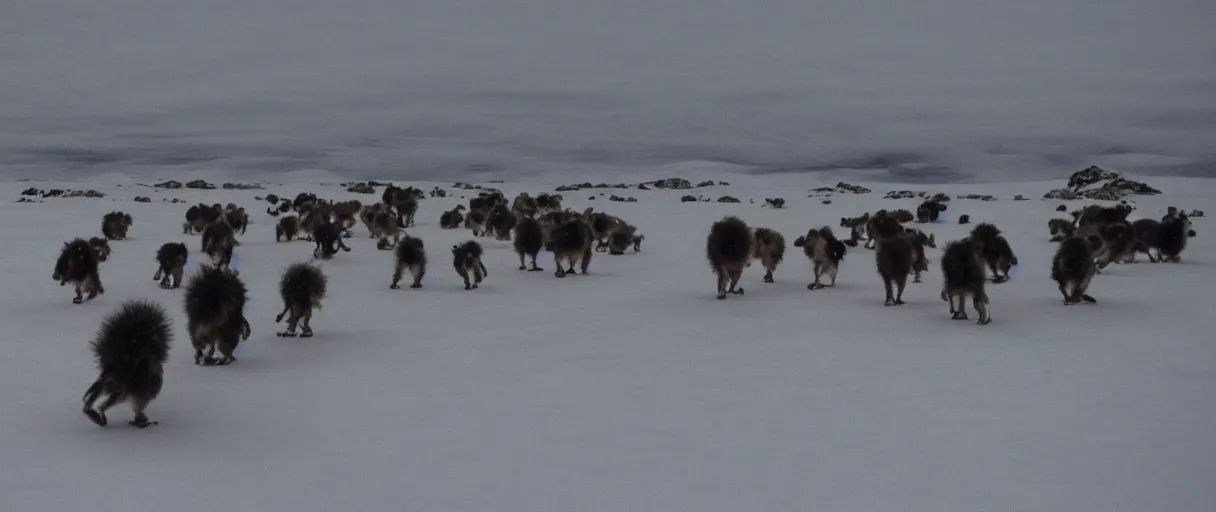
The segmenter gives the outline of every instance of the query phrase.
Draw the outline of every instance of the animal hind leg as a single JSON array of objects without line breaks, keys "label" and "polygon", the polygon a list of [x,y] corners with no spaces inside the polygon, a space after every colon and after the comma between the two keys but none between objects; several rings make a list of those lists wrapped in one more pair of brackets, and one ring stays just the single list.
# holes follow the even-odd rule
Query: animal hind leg
[{"label": "animal hind leg", "polygon": [[897,276],[896,280],[897,291],[896,289],[895,305],[902,305],[906,303],[902,300],[902,295],[906,287],[907,281],[907,275]]},{"label": "animal hind leg", "polygon": [[775,266],[772,261],[771,257],[767,256],[762,258],[762,264],[765,268],[766,272],[763,278],[763,282],[768,283],[774,283],[773,273]]},{"label": "animal hind leg", "polygon": [[742,267],[728,270],[730,281],[728,292],[735,295],[744,295],[745,292],[743,288],[737,286],[742,274]]},{"label": "animal hind leg", "polygon": [[895,306],[895,299],[894,299],[892,278],[888,275],[884,274],[882,278],[884,282],[884,287],[886,296],[884,304],[886,306]]},{"label": "animal hind leg", "polygon": [[715,273],[717,278],[717,298],[721,300],[725,299],[727,294],[727,286],[729,281],[729,277],[724,269],[720,268],[717,268]]},{"label": "animal hind leg", "polygon": [[75,283],[75,297],[73,300],[73,304],[82,304],[84,301],[83,297],[83,293],[81,283]]},{"label": "animal hind leg", "polygon": [[423,287],[422,286],[421,282],[425,274],[425,267],[419,266],[413,274],[414,280],[410,287],[415,289]]},{"label": "animal hind leg", "polygon": [[558,253],[554,253],[554,263],[556,267],[555,276],[560,278],[565,277],[566,273],[565,269],[562,266],[562,261],[561,263],[562,256]]},{"label": "animal hind leg", "polygon": [[1077,301],[1084,301],[1088,303],[1097,303],[1096,299],[1086,293],[1093,276],[1087,276],[1079,283],[1075,289]]},{"label": "animal hind leg", "polygon": [[404,270],[402,265],[398,264],[395,267],[394,271],[390,285],[390,289],[400,289],[399,282],[403,276]]},{"label": "animal hind leg", "polygon": [[106,411],[119,403],[122,399],[121,395],[111,394],[93,411],[101,421],[94,419],[92,415],[89,415],[90,419],[102,426],[106,426],[108,422],[106,415]]},{"label": "animal hind leg", "polygon": [[521,252],[518,252],[519,262],[520,263],[518,269],[521,270],[527,270],[527,268],[525,264],[525,255],[523,251],[519,251]]},{"label": "animal hind leg", "polygon": [[312,314],[312,307],[304,311],[302,322],[301,332],[300,337],[305,338],[313,336],[313,331],[310,325]]},{"label": "animal hind leg", "polygon": [[581,260],[580,270],[582,275],[587,275],[589,267],[592,257],[592,252],[589,247],[588,249],[584,251],[582,255]]},{"label": "animal hind leg", "polygon": [[463,279],[464,285],[464,289],[467,290],[473,289],[472,288],[469,277],[467,268],[463,267],[459,267],[456,269],[459,276]]},{"label": "animal hind leg", "polygon": [[536,262],[537,254],[535,253],[530,256],[531,264],[531,268],[528,269],[528,271],[543,271],[543,268],[538,267]]},{"label": "animal hind leg", "polygon": [[104,383],[103,377],[99,377],[87,390],[83,397],[84,404],[83,409],[84,414],[93,422],[100,426],[106,426],[106,421],[103,416],[93,409],[93,405],[100,396]]},{"label": "animal hind leg", "polygon": [[808,285],[807,288],[811,290],[822,288],[823,286],[821,282],[822,269],[820,264],[816,262],[813,269],[814,277],[814,282]]},{"label": "animal hind leg", "polygon": [[152,425],[157,425],[158,422],[149,420],[144,412],[149,402],[147,398],[132,399],[131,404],[134,414],[134,418],[128,423],[131,425],[142,429]]},{"label": "animal hind leg", "polygon": [[973,293],[973,304],[979,317],[976,324],[983,325],[988,325],[991,321],[990,312],[988,308],[988,298],[985,292]]}]

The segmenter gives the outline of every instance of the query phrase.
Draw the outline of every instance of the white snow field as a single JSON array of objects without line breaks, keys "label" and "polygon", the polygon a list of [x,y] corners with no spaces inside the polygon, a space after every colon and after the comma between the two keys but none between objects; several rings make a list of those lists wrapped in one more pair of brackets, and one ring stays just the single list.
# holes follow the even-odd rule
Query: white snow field
[{"label": "white snow field", "polygon": [[[322,264],[331,286],[310,339],[276,337],[277,283],[285,265],[312,257],[309,242],[274,243],[274,220],[255,196],[312,191],[327,199],[379,200],[328,184],[268,184],[266,191],[154,190],[117,175],[92,183],[2,183],[4,334],[0,340],[0,508],[6,512],[98,510],[151,511],[753,511],[1211,511],[1216,503],[1216,342],[1211,298],[1216,233],[1202,217],[1181,264],[1116,264],[1095,279],[1089,291],[1098,303],[1066,307],[1048,275],[1052,251],[1046,225],[1061,202],[1036,199],[1061,182],[925,187],[869,184],[871,195],[836,195],[828,206],[804,191],[827,183],[790,175],[760,178],[731,175],[731,186],[697,189],[692,194],[739,196],[743,204],[679,203],[683,191],[597,190],[564,193],[567,207],[594,206],[638,225],[647,238],[639,254],[595,254],[588,276],[555,279],[551,257],[542,258],[546,272],[522,272],[509,243],[484,239],[489,277],[479,289],[465,292],[451,266],[449,248],[472,234],[437,227],[440,212],[461,201],[451,182],[408,184],[447,187],[452,197],[424,199],[413,234],[425,240],[431,262],[422,290],[389,290],[392,253],[377,250],[360,224],[348,243],[354,249]],[[931,270],[906,292],[906,306],[886,308],[871,250],[850,249],[835,289],[809,291],[810,263],[791,246],[773,284],[764,284],[758,263],[745,272],[745,294],[718,301],[703,249],[710,224],[727,214],[783,232],[788,243],[811,227],[837,226],[840,218],[883,208],[913,208],[919,201],[880,199],[894,188],[998,195],[998,201],[952,200],[946,222],[922,226],[943,244],[969,232],[954,221],[960,213],[999,224],[1022,262],[1012,282],[989,286],[994,321],[986,326],[950,319],[940,288],[939,249],[930,250]],[[251,211],[255,222],[242,237],[236,265],[250,290],[249,317],[254,332],[230,367],[196,367],[184,328],[183,291],[157,288],[153,253],[163,242],[185,241],[197,266],[199,238],[180,234],[185,205],[162,202],[163,198],[239,204]],[[163,391],[147,412],[159,425],[141,430],[128,426],[130,408],[113,408],[109,427],[99,428],[82,415],[80,396],[96,376],[87,343],[104,317],[127,298],[152,298],[174,314],[176,329]],[[49,277],[60,248],[69,238],[100,236],[100,217],[114,209],[134,216],[130,240],[112,242],[113,253],[100,272],[107,293],[80,306]],[[1216,180],[1155,177],[1161,196],[1137,197],[1134,218],[1161,216],[1166,205],[1216,212]],[[28,186],[101,189],[106,199],[61,198],[26,204],[14,202]],[[552,191],[553,182],[498,184],[507,195]],[[785,210],[762,208],[763,197],[786,197]],[[609,203],[601,192],[635,196],[638,203]]]}]

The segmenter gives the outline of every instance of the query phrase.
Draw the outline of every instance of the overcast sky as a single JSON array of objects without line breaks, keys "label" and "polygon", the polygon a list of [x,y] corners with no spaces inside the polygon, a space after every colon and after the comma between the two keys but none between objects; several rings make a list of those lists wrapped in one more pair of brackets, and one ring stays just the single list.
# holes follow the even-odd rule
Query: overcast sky
[{"label": "overcast sky", "polygon": [[1216,4],[1210,0],[891,0],[604,0],[4,0],[0,15],[0,168],[9,175],[210,168],[256,172],[322,168],[361,177],[456,177],[470,170],[496,170],[505,175],[583,168],[634,168],[681,161],[727,161],[761,172],[804,172],[845,167],[886,168],[899,180],[983,180],[1050,178],[1095,163],[1135,172],[1216,175]]}]

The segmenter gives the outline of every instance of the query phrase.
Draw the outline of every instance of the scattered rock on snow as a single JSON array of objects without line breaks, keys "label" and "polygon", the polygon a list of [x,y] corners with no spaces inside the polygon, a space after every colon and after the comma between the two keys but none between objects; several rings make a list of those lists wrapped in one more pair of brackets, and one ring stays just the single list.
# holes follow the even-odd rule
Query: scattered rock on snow
[{"label": "scattered rock on snow", "polygon": [[694,196],[690,195],[685,195],[681,197],[681,202],[698,202],[698,198]]},{"label": "scattered rock on snow", "polygon": [[196,189],[211,190],[216,188],[216,186],[204,180],[193,180],[186,183],[184,187],[191,189]]},{"label": "scattered rock on snow", "polygon": [[1188,217],[1197,218],[1205,217],[1204,216],[1204,212],[1201,210],[1199,210],[1195,209],[1197,210],[1192,210],[1188,215]]},{"label": "scattered rock on snow", "polygon": [[375,194],[375,188],[366,182],[355,182],[347,185],[346,190],[351,193],[370,194]]},{"label": "scattered rock on snow", "polygon": [[722,196],[716,201],[719,203],[740,203],[741,201],[735,197],[729,196]]},{"label": "scattered rock on snow", "polygon": [[261,184],[253,183],[246,184],[244,183],[238,183],[226,182],[221,185],[221,189],[230,190],[260,190],[264,188]]},{"label": "scattered rock on snow", "polygon": [[968,224],[970,222],[970,218],[968,214],[964,214],[959,217],[959,223],[960,225],[964,224]]},{"label": "scattered rock on snow", "polygon": [[649,182],[650,185],[658,189],[689,189],[693,188],[692,184],[687,180],[682,178],[666,178],[668,179],[658,180],[653,182]]},{"label": "scattered rock on snow", "polygon": [[1123,178],[1119,173],[1102,169],[1096,166],[1091,166],[1070,176],[1067,188],[1052,190],[1043,195],[1045,199],[1069,199],[1118,200],[1128,195],[1159,195],[1160,191],[1144,183]]},{"label": "scattered rock on snow", "polygon": [[134,198],[135,203],[136,202],[145,203],[150,203],[151,201],[150,197],[144,196],[138,196]]},{"label": "scattered rock on snow", "polygon": [[153,187],[159,188],[174,189],[179,189],[183,187],[182,183],[175,180],[170,180],[162,182],[153,185]]},{"label": "scattered rock on snow", "polygon": [[1058,205],[1058,206],[1056,209],[1057,212],[1062,212],[1067,211],[1067,209],[1066,205],[1060,204],[1062,205]]},{"label": "scattered rock on snow", "polygon": [[1016,201],[1024,201],[1028,200],[1027,198],[1020,194],[1016,194],[1013,199]]},{"label": "scattered rock on snow", "polygon": [[1121,176],[1117,173],[1112,171],[1108,171],[1096,166],[1090,166],[1090,167],[1072,174],[1069,179],[1067,187],[1076,190],[1101,181],[1115,179]]},{"label": "scattered rock on snow", "polygon": [[40,194],[41,190],[32,187],[22,191],[21,194],[23,196],[36,196]]}]

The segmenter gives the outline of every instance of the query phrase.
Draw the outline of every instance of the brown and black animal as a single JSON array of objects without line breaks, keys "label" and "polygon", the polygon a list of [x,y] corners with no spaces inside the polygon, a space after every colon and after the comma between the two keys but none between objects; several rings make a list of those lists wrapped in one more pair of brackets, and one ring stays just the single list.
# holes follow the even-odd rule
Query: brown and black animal
[{"label": "brown and black animal", "polygon": [[[184,301],[188,320],[187,327],[195,353],[193,363],[201,365],[226,365],[236,361],[234,352],[240,340],[247,339],[251,334],[251,328],[244,315],[243,310],[248,297],[246,287],[237,275],[212,266],[200,265],[198,272],[187,282]],[[214,357],[218,349],[220,356]]]},{"label": "brown and black animal", "polygon": [[562,210],[562,206],[563,196],[559,194],[540,193],[535,199],[538,215],[542,215],[546,213],[560,211]]},{"label": "brown and black animal", "polygon": [[175,289],[180,287],[186,265],[189,257],[187,246],[183,243],[165,243],[158,250],[156,254],[156,260],[158,264],[158,269],[154,275],[154,280],[160,281],[159,287],[166,289]]},{"label": "brown and black animal", "polygon": [[185,215],[186,222],[183,227],[183,234],[191,234],[204,232],[208,226],[217,222],[223,217],[223,210],[221,206],[217,204],[213,205],[208,205],[200,203],[188,208]]},{"label": "brown and black animal", "polygon": [[[521,218],[514,228],[513,246],[520,260],[519,270],[542,271],[543,269],[537,265],[536,258],[544,247],[545,243],[545,234],[541,226],[534,218],[525,216]],[[530,257],[531,267],[525,266],[525,256]]]},{"label": "brown and black animal", "polygon": [[392,211],[384,207],[373,209],[368,227],[370,232],[374,238],[379,238],[376,247],[381,250],[388,250],[396,246],[399,242],[402,234],[402,230],[398,224],[396,215]]},{"label": "brown and black animal", "polygon": [[106,240],[122,240],[126,239],[129,228],[133,222],[131,215],[123,212],[114,211],[104,215],[101,229],[102,233]]},{"label": "brown and black animal", "polygon": [[765,205],[774,209],[781,209],[785,207],[785,200],[782,198],[765,198]]},{"label": "brown and black animal", "polygon": [[[814,282],[807,285],[807,289],[814,290],[829,286],[835,286],[840,262],[847,252],[846,245],[835,237],[833,232],[828,226],[817,229],[811,229],[805,236],[797,237],[793,243],[795,247],[802,248],[804,253],[813,264]],[[828,285],[822,284],[821,279],[826,274],[830,281]]]},{"label": "brown and black animal", "polygon": [[105,262],[111,253],[111,249],[106,239],[99,237],[91,237],[88,241],[89,245],[94,251],[99,262]]},{"label": "brown and black animal", "polygon": [[463,205],[456,205],[453,209],[443,212],[440,219],[440,227],[443,229],[454,229],[459,227],[464,221],[464,216],[461,212],[466,207]]},{"label": "brown and black animal", "polygon": [[241,234],[245,234],[249,221],[249,217],[244,208],[231,205],[224,210],[223,218],[229,226],[231,226],[235,232],[239,231]]},{"label": "brown and black animal", "polygon": [[637,238],[641,235],[635,235],[637,227],[622,222],[609,234],[607,242],[609,255],[623,255],[628,248],[633,244],[635,252],[639,251],[642,238]]},{"label": "brown and black animal", "polygon": [[317,202],[315,203],[306,203],[298,210],[300,215],[299,220],[300,232],[304,234],[304,239],[308,241],[315,241],[316,231],[321,225],[332,223],[332,208],[326,204]]},{"label": "brown and black animal", "polygon": [[1073,305],[1081,302],[1096,303],[1095,299],[1087,294],[1087,289],[1096,271],[1096,266],[1094,260],[1093,246],[1101,244],[1095,235],[1089,239],[1078,236],[1073,236],[1062,241],[1053,257],[1051,276],[1053,280],[1057,282],[1058,287],[1064,298],[1064,305]]},{"label": "brown and black animal", "polygon": [[612,232],[625,223],[617,217],[601,212],[595,212],[589,207],[584,211],[583,215],[586,219],[592,231],[592,235],[596,242],[594,249],[597,252],[604,252],[608,250],[608,239]]},{"label": "brown and black animal", "polygon": [[427,262],[427,258],[423,240],[406,235],[395,247],[395,264],[393,276],[390,285],[390,289],[400,289],[399,283],[406,271],[410,273],[413,281],[409,288],[422,288],[421,281],[425,274]]},{"label": "brown and black animal", "polygon": [[394,205],[398,215],[397,226],[403,228],[415,227],[415,216],[418,210],[419,204],[418,199],[408,195],[406,198],[398,200]]},{"label": "brown and black animal", "polygon": [[923,223],[937,222],[942,212],[947,210],[947,205],[936,201],[926,201],[918,206],[916,213],[916,222]]},{"label": "brown and black animal", "polygon": [[996,226],[990,223],[982,223],[975,226],[971,232],[970,237],[975,244],[992,275],[992,283],[1003,283],[1009,279],[1009,272],[1013,266],[1018,264],[1018,260],[1007,241]]},{"label": "brown and black animal", "polygon": [[910,211],[906,209],[898,209],[890,212],[889,213],[890,216],[902,224],[913,222],[915,218],[914,214]]},{"label": "brown and black animal", "polygon": [[362,203],[357,200],[349,200],[335,203],[332,209],[334,221],[338,224],[343,231],[343,236],[349,238],[352,234],[351,230],[358,221],[363,207]]},{"label": "brown and black animal", "polygon": [[766,283],[774,283],[773,272],[783,260],[786,246],[784,237],[778,232],[768,228],[760,227],[752,230],[753,239],[752,246],[752,258],[760,260],[766,271],[762,281]]},{"label": "brown and black animal", "polygon": [[486,223],[487,217],[487,212],[482,210],[470,210],[464,218],[464,226],[472,231],[473,236],[483,236],[487,227]]},{"label": "brown and black animal", "polygon": [[511,232],[519,218],[504,204],[499,204],[490,211],[488,218],[488,224],[498,241],[509,241],[511,238]]},{"label": "brown and black animal", "polygon": [[298,194],[291,203],[291,208],[295,211],[303,216],[304,211],[321,202],[316,195],[312,193],[303,192]]},{"label": "brown and black animal", "polygon": [[928,271],[929,267],[929,262],[925,250],[927,246],[932,248],[936,247],[935,239],[933,235],[927,235],[923,232],[917,229],[911,228],[905,228],[906,235],[912,244],[913,250],[912,272],[914,284],[922,282],[922,273]]},{"label": "brown and black animal", "polygon": [[1176,263],[1180,262],[1180,255],[1186,249],[1189,238],[1196,236],[1189,217],[1184,214],[1180,214],[1174,217],[1166,219],[1159,224],[1156,231],[1156,246],[1159,256],[1159,261]]},{"label": "brown and black animal", "polygon": [[1136,247],[1136,238],[1133,225],[1125,220],[1104,225],[1099,233],[1102,243],[1101,247],[1096,254],[1097,273],[1099,273],[1112,263],[1122,263],[1128,260],[1134,255]]},{"label": "brown and black animal", "polygon": [[[159,394],[163,385],[163,370],[173,336],[171,319],[159,304],[148,301],[131,300],[122,304],[118,310],[105,317],[95,338],[90,345],[99,373],[97,378],[83,395],[83,413],[98,426],[108,426],[106,412],[115,405],[126,402],[133,408],[134,418],[128,423],[141,429],[158,423],[149,420],[144,411]],[[94,409],[95,402],[104,395],[105,399]]]},{"label": "brown and black animal", "polygon": [[[484,278],[488,277],[488,272],[482,260],[483,249],[475,240],[452,246],[453,264],[457,274],[464,280],[465,290],[476,289]],[[470,282],[470,273],[474,277]]]},{"label": "brown and black animal", "polygon": [[299,235],[299,217],[293,214],[281,216],[276,225],[276,242],[288,241],[292,241]]},{"label": "brown and black animal", "polygon": [[1051,236],[1050,241],[1058,243],[1072,236],[1077,232],[1073,222],[1066,219],[1058,218],[1049,220],[1048,225]]},{"label": "brown and black animal", "polygon": [[706,243],[707,259],[717,279],[717,298],[722,301],[728,294],[743,295],[745,290],[738,285],[743,269],[748,265],[754,253],[753,245],[755,240],[750,227],[736,216],[728,216],[712,224]]},{"label": "brown and black animal", "polygon": [[[587,274],[592,257],[594,239],[590,226],[580,216],[574,216],[568,220],[552,228],[545,245],[546,250],[553,253],[556,268],[555,276],[561,278],[568,274],[572,275]],[[576,263],[580,265],[581,272],[576,272],[574,268]],[[563,259],[569,268],[563,268]]]},{"label": "brown and black animal", "polygon": [[332,258],[336,254],[338,249],[346,252],[350,252],[350,247],[346,246],[342,238],[340,225],[330,222],[326,222],[321,224],[314,228],[314,257],[327,260]]},{"label": "brown and black animal", "polygon": [[530,196],[527,192],[522,192],[514,198],[511,207],[511,212],[516,216],[521,218],[526,217],[535,217],[538,207],[535,199]]},{"label": "brown and black animal", "polygon": [[944,281],[942,295],[943,300],[949,302],[952,319],[959,320],[967,320],[966,301],[969,295],[978,316],[977,324],[986,325],[992,321],[988,307],[989,299],[985,291],[986,273],[984,267],[984,260],[979,247],[969,238],[948,243],[942,255],[941,268]]},{"label": "brown and black animal", "polygon": [[913,271],[915,248],[913,243],[897,220],[885,214],[877,214],[869,220],[875,242],[877,270],[884,283],[886,297],[884,305],[893,306],[905,304],[902,298],[909,274]]},{"label": "brown and black animal", "polygon": [[218,268],[230,269],[234,248],[240,244],[236,239],[232,227],[223,222],[216,222],[207,227],[202,236],[202,251],[210,257],[212,261]]},{"label": "brown and black animal", "polygon": [[74,304],[80,304],[87,300],[91,300],[105,291],[99,277],[99,268],[97,255],[88,242],[81,238],[77,238],[65,243],[54,267],[52,278],[62,286],[70,283],[74,284],[75,292]]},{"label": "brown and black animal", "polygon": [[285,330],[276,334],[281,337],[295,337],[298,325],[300,329],[299,337],[310,337],[314,334],[310,324],[314,309],[321,309],[321,302],[325,298],[327,289],[327,278],[320,268],[307,263],[295,263],[287,267],[280,281],[279,292],[285,308],[274,318],[277,324],[287,317],[287,325]]}]

